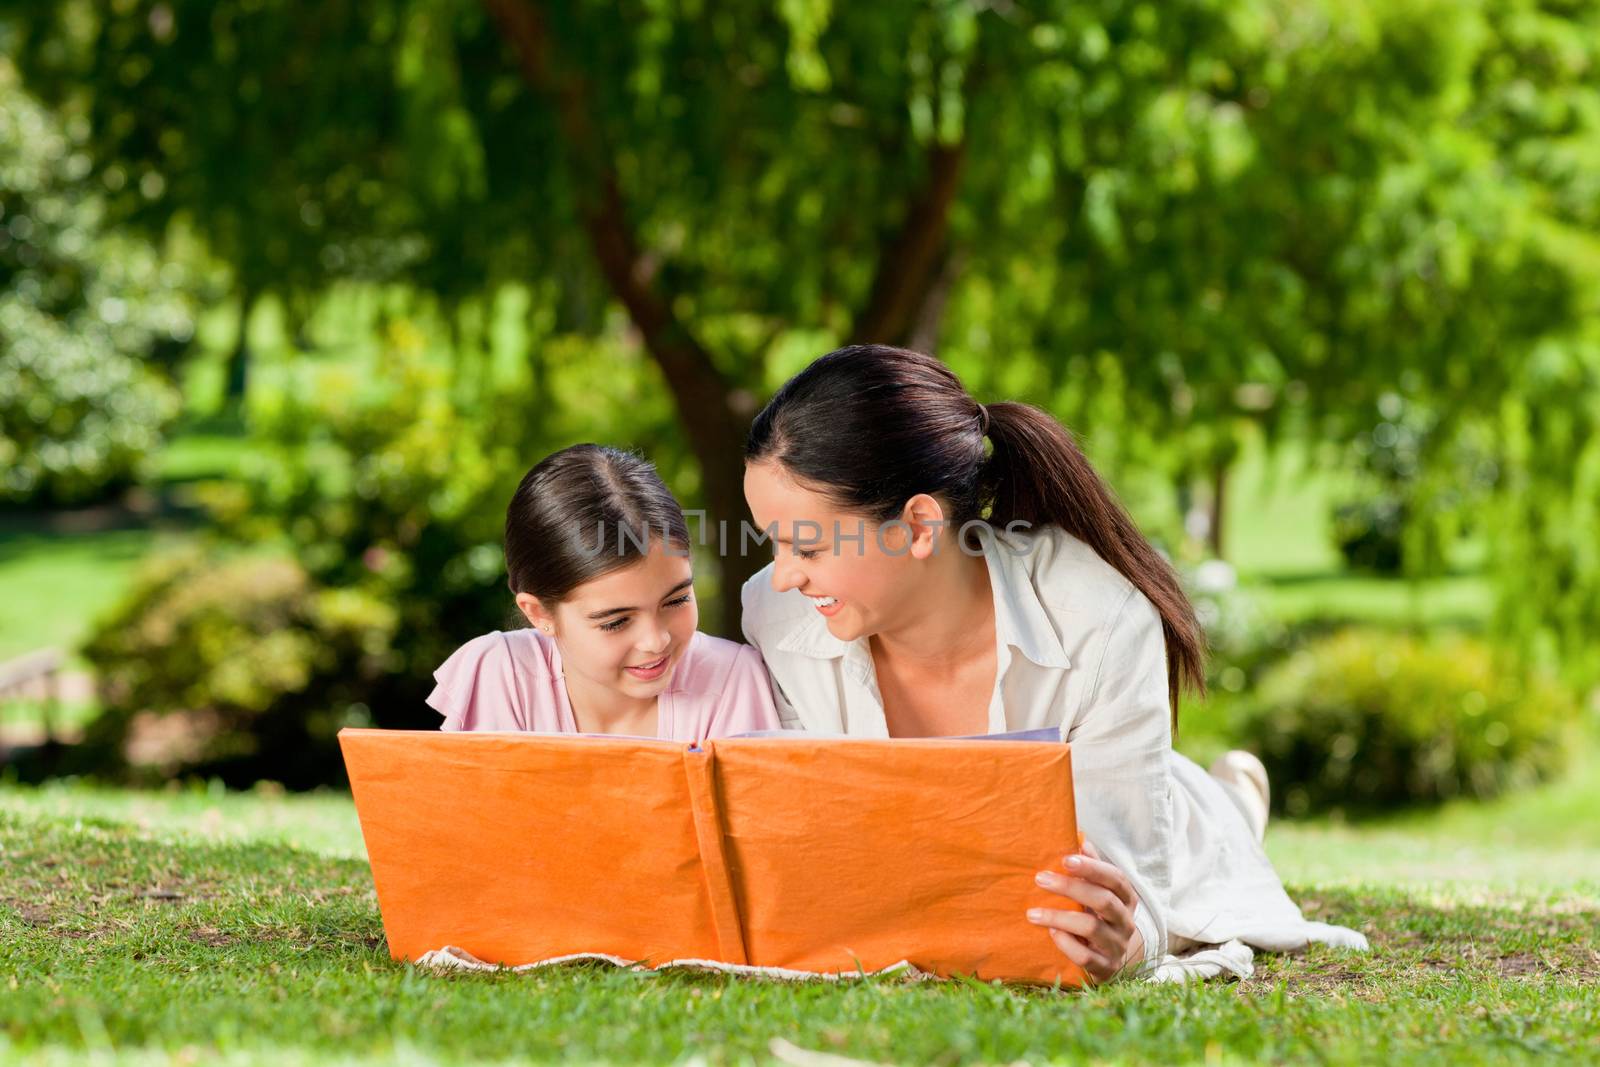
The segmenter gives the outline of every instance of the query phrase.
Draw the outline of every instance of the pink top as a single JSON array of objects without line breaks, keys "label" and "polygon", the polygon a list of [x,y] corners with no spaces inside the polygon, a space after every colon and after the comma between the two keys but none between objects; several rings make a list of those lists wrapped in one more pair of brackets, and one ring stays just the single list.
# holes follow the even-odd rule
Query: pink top
[{"label": "pink top", "polygon": [[[464,644],[435,671],[436,686],[426,702],[444,716],[443,730],[578,732],[564,678],[561,656],[554,640],[531,628],[487,633]],[[750,731],[780,728],[766,668],[757,649],[696,631],[676,668],[670,685],[658,696],[658,737],[665,740],[692,741]]]}]

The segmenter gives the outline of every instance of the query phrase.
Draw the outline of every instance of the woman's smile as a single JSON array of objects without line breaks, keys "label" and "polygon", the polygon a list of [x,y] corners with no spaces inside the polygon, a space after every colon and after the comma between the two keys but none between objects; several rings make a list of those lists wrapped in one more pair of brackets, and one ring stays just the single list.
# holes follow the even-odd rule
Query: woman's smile
[{"label": "woman's smile", "polygon": [[831,617],[837,614],[842,608],[842,601],[835,597],[822,595],[806,594],[811,599],[819,612],[826,617]]}]

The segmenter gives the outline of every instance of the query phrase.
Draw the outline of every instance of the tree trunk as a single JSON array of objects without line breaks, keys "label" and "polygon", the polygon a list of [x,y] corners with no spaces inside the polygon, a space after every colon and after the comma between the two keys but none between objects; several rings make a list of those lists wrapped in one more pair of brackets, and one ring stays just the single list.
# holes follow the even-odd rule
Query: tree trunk
[{"label": "tree trunk", "polygon": [[[523,79],[552,103],[567,152],[582,223],[599,266],[614,296],[623,304],[665,378],[702,474],[710,543],[720,549],[720,632],[734,638],[740,633],[742,584],[766,562],[763,556],[744,554],[743,448],[754,399],[718,370],[708,351],[678,317],[652,260],[641,254],[612,156],[592,118],[589,91],[581,71],[561,62],[559,49],[552,48],[543,9],[531,0],[481,0],[515,53]],[[953,145],[933,144],[928,151],[925,185],[909,199],[899,226],[883,236],[875,280],[850,334],[857,340],[904,344],[912,338],[943,260],[949,209],[957,189],[966,151],[965,139]]]},{"label": "tree trunk", "polygon": [[1213,557],[1219,560],[1225,559],[1224,548],[1224,523],[1228,464],[1226,460],[1219,459],[1214,461],[1211,473],[1211,519],[1208,535],[1208,546]]},{"label": "tree trunk", "polygon": [[729,553],[719,555],[720,589],[717,630],[734,639],[740,634],[742,584],[765,560],[741,553],[740,525],[747,512],[742,490],[744,441],[750,413],[737,402],[743,395],[716,367],[710,355],[674,313],[669,296],[659,291],[658,279],[637,246],[614,165],[591,118],[587,87],[580,72],[553,62],[543,11],[525,0],[484,0],[485,7],[515,51],[524,80],[552,101],[569,155],[583,226],[599,266],[613,294],[623,304],[667,382],[693,452],[701,468],[708,523],[705,532],[711,545],[720,546],[719,531],[726,530]]},{"label": "tree trunk", "polygon": [[241,285],[239,297],[239,321],[234,345],[228,356],[225,372],[223,401],[226,408],[242,411],[248,385],[250,356],[249,341],[249,321],[258,297],[256,289],[250,284]]}]

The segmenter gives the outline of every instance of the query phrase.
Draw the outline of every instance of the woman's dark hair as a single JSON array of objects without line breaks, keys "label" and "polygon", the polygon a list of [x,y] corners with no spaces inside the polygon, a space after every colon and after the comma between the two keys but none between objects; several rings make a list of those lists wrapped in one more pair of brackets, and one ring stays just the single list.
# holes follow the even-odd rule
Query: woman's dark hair
[{"label": "woman's dark hair", "polygon": [[1161,617],[1168,660],[1169,699],[1175,726],[1180,690],[1186,685],[1203,694],[1204,636],[1173,567],[1146,540],[1063,426],[1047,412],[1022,403],[978,404],[951,370],[930,355],[881,345],[852,345],[824,355],[786,383],[756,417],[747,438],[746,462],[776,461],[799,482],[824,494],[842,509],[882,523],[898,517],[908,499],[923,492],[948,501],[951,527],[981,518],[998,528],[1019,520],[1032,526],[1055,525],[1084,542],[1132,583],[1152,603]]},{"label": "woman's dark hair", "polygon": [[663,538],[678,551],[688,552],[690,540],[682,509],[651,463],[636,455],[601,445],[579,444],[548,455],[524,475],[507,508],[504,547],[509,587],[513,593],[529,593],[546,603],[559,603],[581,584],[642,559],[653,539]]}]

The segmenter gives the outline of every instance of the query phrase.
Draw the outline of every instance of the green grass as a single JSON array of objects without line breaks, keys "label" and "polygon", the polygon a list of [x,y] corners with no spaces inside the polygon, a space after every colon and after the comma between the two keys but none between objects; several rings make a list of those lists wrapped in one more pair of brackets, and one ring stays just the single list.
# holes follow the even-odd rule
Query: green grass
[{"label": "green grass", "polygon": [[50,533],[8,525],[0,527],[0,590],[4,590],[0,619],[0,660],[52,645],[72,651],[89,632],[94,619],[117,602],[141,560],[155,550],[164,537],[148,529],[118,529],[79,533]]},{"label": "green grass", "polygon": [[[242,1063],[625,1061],[731,1062],[767,1058],[773,1038],[840,1055],[897,1062],[1373,1062],[1582,1060],[1600,1051],[1600,832],[1580,813],[1600,808],[1600,784],[1584,775],[1493,805],[1463,806],[1361,829],[1319,824],[1274,826],[1268,848],[1310,915],[1366,929],[1376,949],[1366,956],[1316,948],[1295,957],[1261,957],[1249,982],[1176,988],[1126,984],[1082,994],[888,979],[829,986],[684,975],[650,977],[586,966],[533,975],[435,975],[389,960],[351,806],[343,795],[228,794],[201,788],[142,794],[59,785],[37,790],[0,787],[0,1058],[77,1064],[86,1055],[129,1062],[194,1062],[202,1056]],[[1429,856],[1446,856],[1449,877],[1416,867]]]}]

